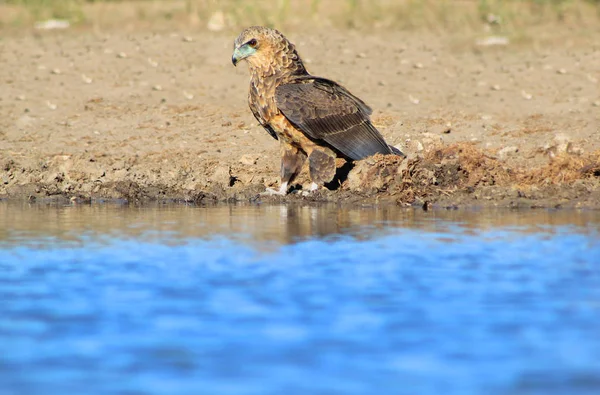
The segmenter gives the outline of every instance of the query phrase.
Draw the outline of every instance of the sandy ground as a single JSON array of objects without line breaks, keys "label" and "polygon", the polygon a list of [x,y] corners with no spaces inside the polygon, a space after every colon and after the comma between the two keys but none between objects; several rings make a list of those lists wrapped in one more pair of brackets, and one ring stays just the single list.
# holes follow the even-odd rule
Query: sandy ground
[{"label": "sandy ground", "polygon": [[[278,144],[256,123],[247,106],[248,73],[245,63],[234,68],[231,63],[232,42],[238,32],[190,32],[162,29],[160,34],[149,30],[97,32],[73,28],[58,32],[24,32],[0,38],[0,199],[68,199],[75,201],[122,199],[139,202],[162,199],[205,203],[215,201],[334,201],[367,204],[382,203],[454,206],[530,206],[600,207],[600,32],[575,37],[565,30],[544,44],[525,43],[486,47],[477,46],[474,41],[414,32],[386,32],[364,33],[328,29],[284,32],[297,46],[311,73],[339,81],[375,109],[373,120],[387,140],[409,154],[407,159],[376,157],[357,162],[333,190],[323,190],[307,197],[295,192],[284,198],[258,196],[267,186],[277,186],[279,165]],[[302,173],[297,188],[309,186],[306,172]]]}]

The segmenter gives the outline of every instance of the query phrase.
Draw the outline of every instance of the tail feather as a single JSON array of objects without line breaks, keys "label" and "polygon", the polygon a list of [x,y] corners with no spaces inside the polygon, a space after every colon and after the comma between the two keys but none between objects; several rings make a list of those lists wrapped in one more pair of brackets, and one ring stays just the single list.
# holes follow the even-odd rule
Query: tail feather
[{"label": "tail feather", "polygon": [[393,146],[389,145],[388,146],[393,154],[400,156],[404,158],[406,158],[406,155],[401,151],[397,148]]}]

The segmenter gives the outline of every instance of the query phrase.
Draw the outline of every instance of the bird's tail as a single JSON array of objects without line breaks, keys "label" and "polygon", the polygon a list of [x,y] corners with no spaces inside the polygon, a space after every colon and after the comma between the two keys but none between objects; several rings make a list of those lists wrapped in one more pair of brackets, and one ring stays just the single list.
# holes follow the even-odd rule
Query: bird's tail
[{"label": "bird's tail", "polygon": [[392,154],[394,154],[400,156],[404,158],[406,158],[406,155],[401,151],[397,148],[393,146],[389,145],[388,146],[390,149]]}]

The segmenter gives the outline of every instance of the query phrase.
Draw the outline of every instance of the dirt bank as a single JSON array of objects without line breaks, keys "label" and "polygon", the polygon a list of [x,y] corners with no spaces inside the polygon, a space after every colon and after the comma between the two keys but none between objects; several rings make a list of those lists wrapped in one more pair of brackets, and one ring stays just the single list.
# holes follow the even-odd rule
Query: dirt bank
[{"label": "dirt bank", "polygon": [[[340,31],[328,29],[284,32],[297,44],[312,73],[338,80],[375,109],[374,121],[388,141],[408,154],[408,159],[376,157],[357,162],[335,190],[325,190],[308,197],[296,193],[284,198],[256,197],[265,187],[277,185],[279,164],[278,145],[254,120],[246,104],[248,75],[245,65],[235,68],[231,64],[231,43],[237,32],[179,31],[122,31],[98,32],[79,28],[56,32],[29,32],[2,38],[0,48],[3,66],[0,70],[0,198],[15,199],[65,198],[79,200],[126,199],[132,201],[171,199],[202,203],[218,200],[264,201],[317,200],[363,203],[466,205],[600,207],[600,32],[570,38],[568,30],[542,45],[526,43],[484,47],[465,41],[421,33]],[[297,183],[308,185],[305,173]]]}]

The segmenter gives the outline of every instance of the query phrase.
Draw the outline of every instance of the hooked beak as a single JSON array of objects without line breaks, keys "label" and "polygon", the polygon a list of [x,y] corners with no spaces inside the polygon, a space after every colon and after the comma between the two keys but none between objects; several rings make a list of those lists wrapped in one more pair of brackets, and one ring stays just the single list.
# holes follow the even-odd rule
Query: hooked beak
[{"label": "hooked beak", "polygon": [[244,58],[238,48],[235,48],[235,49],[232,56],[232,62],[234,66],[237,66],[238,62]]}]

